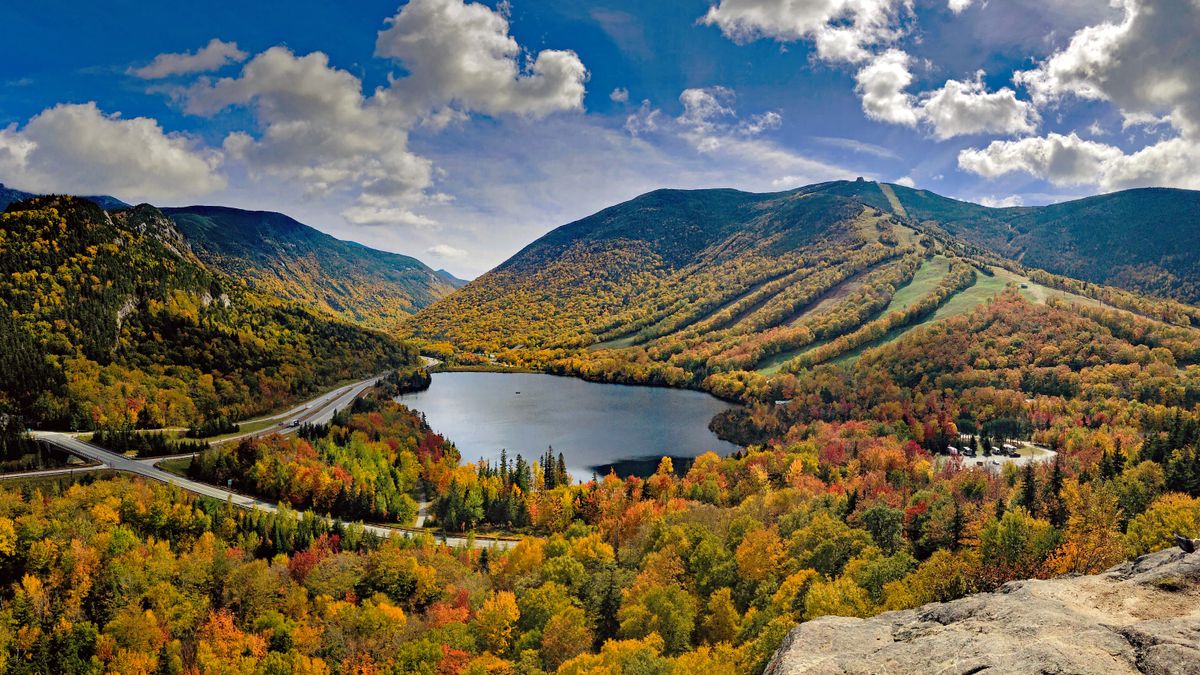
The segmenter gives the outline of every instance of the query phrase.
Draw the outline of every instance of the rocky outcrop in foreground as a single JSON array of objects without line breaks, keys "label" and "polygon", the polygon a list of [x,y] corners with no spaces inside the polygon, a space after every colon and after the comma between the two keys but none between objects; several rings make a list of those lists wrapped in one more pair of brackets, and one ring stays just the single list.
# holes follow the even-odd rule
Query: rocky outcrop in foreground
[{"label": "rocky outcrop in foreground", "polygon": [[917,609],[885,613],[869,619],[825,617],[797,626],[788,635],[766,670],[769,675],[790,675],[798,673],[947,673],[1200,673],[1200,553],[1186,554],[1174,548],[1121,564],[1100,575],[1012,582],[993,593],[979,594],[948,603],[927,605]]}]

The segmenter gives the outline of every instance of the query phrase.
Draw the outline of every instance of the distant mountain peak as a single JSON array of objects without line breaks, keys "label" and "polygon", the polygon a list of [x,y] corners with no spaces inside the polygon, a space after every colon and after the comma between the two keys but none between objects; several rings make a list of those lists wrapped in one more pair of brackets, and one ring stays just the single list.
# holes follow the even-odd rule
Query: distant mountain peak
[{"label": "distant mountain peak", "polygon": [[[12,203],[38,196],[38,194],[10,188],[0,181],[0,211],[5,210]],[[131,205],[115,197],[106,195],[93,195],[91,196],[80,196],[79,198],[89,201],[106,210],[130,209]]]},{"label": "distant mountain peak", "polygon": [[279,212],[246,210],[224,206],[200,205],[164,209],[189,241],[196,255],[207,264],[248,282],[253,287],[285,299],[301,302],[344,319],[381,329],[395,329],[402,319],[454,291],[463,282],[449,278],[410,256],[376,250],[355,242],[340,240]]}]

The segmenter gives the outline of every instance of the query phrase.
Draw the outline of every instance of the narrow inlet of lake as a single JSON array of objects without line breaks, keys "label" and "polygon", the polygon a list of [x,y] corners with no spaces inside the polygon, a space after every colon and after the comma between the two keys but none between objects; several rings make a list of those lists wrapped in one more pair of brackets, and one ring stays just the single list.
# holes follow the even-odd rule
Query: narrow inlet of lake
[{"label": "narrow inlet of lake", "polygon": [[434,373],[429,389],[401,396],[396,400],[423,413],[433,429],[457,445],[465,464],[482,458],[496,463],[503,448],[511,461],[519,454],[529,460],[542,456],[549,446],[563,455],[569,472],[577,480],[588,480],[593,473],[603,476],[613,469],[618,475],[651,475],[663,455],[675,458],[678,471],[693,458],[710,450],[724,456],[740,447],[720,439],[707,428],[712,416],[733,406],[703,392],[667,388],[593,383],[574,378],[540,374],[469,372]]}]

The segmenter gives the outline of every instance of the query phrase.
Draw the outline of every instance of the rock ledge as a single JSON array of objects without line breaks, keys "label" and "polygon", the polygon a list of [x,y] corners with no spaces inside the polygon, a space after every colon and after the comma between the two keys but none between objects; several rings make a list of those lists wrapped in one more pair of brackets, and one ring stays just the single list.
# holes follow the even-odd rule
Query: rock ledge
[{"label": "rock ledge", "polygon": [[869,619],[826,617],[799,625],[789,633],[765,671],[770,675],[790,675],[798,673],[938,673],[967,675],[978,673],[1200,673],[1200,552],[1188,555],[1175,547],[1126,562],[1099,575],[1012,582],[993,593],[979,594],[944,604],[934,603],[917,609],[885,613]]}]

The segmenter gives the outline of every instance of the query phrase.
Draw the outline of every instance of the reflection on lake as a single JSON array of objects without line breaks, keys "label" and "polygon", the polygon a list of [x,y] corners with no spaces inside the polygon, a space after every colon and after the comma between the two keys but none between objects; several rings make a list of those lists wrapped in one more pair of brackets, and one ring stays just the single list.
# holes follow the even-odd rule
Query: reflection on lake
[{"label": "reflection on lake", "polygon": [[676,469],[681,471],[691,458],[710,450],[723,455],[738,449],[736,445],[718,439],[707,427],[712,416],[732,405],[701,392],[664,388],[593,383],[573,378],[541,374],[451,372],[434,374],[429,390],[401,396],[396,400],[424,413],[431,427],[458,446],[465,464],[481,458],[496,461],[504,448],[512,460],[518,452],[528,459],[543,455],[548,445],[564,455],[568,469],[577,480],[587,480],[593,472],[603,475],[612,467],[619,475],[649,475],[663,455],[677,457]]}]

